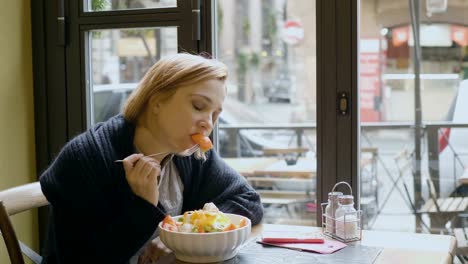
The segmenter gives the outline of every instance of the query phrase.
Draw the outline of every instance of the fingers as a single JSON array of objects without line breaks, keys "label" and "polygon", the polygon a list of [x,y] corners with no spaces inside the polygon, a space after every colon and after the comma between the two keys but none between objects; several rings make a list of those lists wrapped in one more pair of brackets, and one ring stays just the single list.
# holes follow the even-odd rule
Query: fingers
[{"label": "fingers", "polygon": [[157,206],[159,197],[158,187],[157,182],[157,178],[161,173],[161,168],[158,162],[150,157],[146,157],[141,154],[134,154],[124,159],[124,167],[127,181],[131,188],[134,193],[144,199],[156,206]]},{"label": "fingers", "polygon": [[144,253],[140,255],[138,259],[138,264],[144,264],[148,262],[148,258],[147,254]]},{"label": "fingers", "polygon": [[145,155],[142,154],[133,154],[123,159],[123,164],[124,168],[126,171],[130,171],[134,166],[137,161]]},{"label": "fingers", "polygon": [[138,160],[136,165],[135,168],[135,173],[141,177],[147,177],[151,175],[151,171],[155,169],[155,172],[160,172],[160,167],[159,163],[155,160],[149,157],[142,157],[142,158]]},{"label": "fingers", "polygon": [[168,255],[169,254],[173,252],[168,248],[165,245],[160,239],[158,236],[157,238],[152,241],[152,242],[156,247],[157,248],[162,252],[162,256]]},{"label": "fingers", "polygon": [[142,154],[133,154],[123,159],[123,165],[126,172],[128,173],[132,172],[131,174],[135,175],[139,175],[146,176],[154,169],[156,169],[160,171],[160,167],[159,162],[149,157],[146,157]]},{"label": "fingers", "polygon": [[150,184],[155,184],[156,182],[157,177],[160,175],[160,168],[158,164],[145,163],[139,174],[140,176],[138,177],[142,177]]},{"label": "fingers", "polygon": [[142,254],[140,255],[138,260],[138,264],[144,264],[157,263],[157,262],[160,258],[165,256],[172,252],[160,241],[159,237],[153,240],[148,244],[146,245],[144,250]]}]

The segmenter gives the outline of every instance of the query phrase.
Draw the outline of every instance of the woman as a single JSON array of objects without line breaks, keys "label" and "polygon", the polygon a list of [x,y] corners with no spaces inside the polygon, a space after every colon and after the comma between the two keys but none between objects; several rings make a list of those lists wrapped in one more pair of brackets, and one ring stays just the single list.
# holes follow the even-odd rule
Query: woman
[{"label": "woman", "polygon": [[[227,70],[225,65],[217,61],[189,54],[179,54],[161,60],[150,69],[124,106],[123,113],[95,126],[72,140],[65,146],[52,164],[43,174],[40,179],[42,190],[51,205],[48,242],[44,251],[44,263],[123,263],[150,260],[154,260],[157,254],[149,241],[156,236],[157,225],[166,214],[177,215],[189,210],[201,209],[206,202],[213,202],[221,211],[243,215],[250,218],[253,224],[259,223],[263,215],[263,209],[258,195],[241,176],[223,162],[215,151],[202,152],[186,157],[170,154],[181,152],[195,145],[191,138],[193,134],[209,135],[221,112],[226,93]],[[164,153],[151,157],[147,156],[156,153]],[[124,160],[117,164],[116,160]]]}]

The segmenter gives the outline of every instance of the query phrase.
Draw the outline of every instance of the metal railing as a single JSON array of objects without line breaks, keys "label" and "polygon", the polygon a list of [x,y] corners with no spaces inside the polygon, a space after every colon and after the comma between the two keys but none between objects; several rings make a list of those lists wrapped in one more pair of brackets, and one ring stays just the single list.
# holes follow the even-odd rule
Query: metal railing
[{"label": "metal railing", "polygon": [[[306,131],[316,131],[316,123],[304,123],[302,124],[297,124],[253,125],[232,125],[220,124],[218,129],[223,130],[227,133],[229,139],[227,145],[230,150],[228,155],[232,157],[238,157],[242,156],[241,141],[246,139],[241,136],[241,131],[254,130],[268,130],[272,131],[285,130],[291,130],[295,136],[295,147],[305,147],[304,143],[304,139],[306,135]],[[426,139],[427,149],[427,158],[429,166],[429,171],[430,177],[434,180],[436,192],[439,192],[439,138],[441,135],[440,128],[464,128],[468,129],[468,123],[438,122],[425,122],[422,126],[423,133],[422,137]],[[361,124],[362,135],[365,137],[366,132],[388,130],[408,129],[409,130],[414,129],[414,123],[410,122],[367,122]],[[261,152],[253,153],[253,155],[260,156]],[[371,146],[373,142],[369,142]],[[250,146],[252,150],[255,148]],[[456,157],[458,155],[454,152]],[[453,146],[449,146],[453,149]]]},{"label": "metal railing", "polygon": [[[423,204],[412,201],[416,206],[416,211],[400,212],[394,212],[381,214],[386,202],[392,194],[392,189],[380,189],[379,185],[386,186],[398,183],[399,178],[398,169],[393,158],[403,149],[412,152],[414,147],[413,141],[414,123],[410,122],[374,122],[361,124],[361,146],[362,152],[367,147],[378,149],[373,166],[374,173],[369,174],[374,176],[362,176],[361,180],[365,178],[369,181],[374,179],[381,183],[371,190],[367,190],[364,201],[375,201],[371,203],[366,203],[368,215],[364,217],[367,228],[371,228],[379,215],[404,214],[414,214]],[[286,148],[308,148],[315,151],[315,143],[316,123],[307,123],[305,124],[246,125],[230,125],[220,124],[219,129],[227,136],[219,146],[231,150],[226,153],[226,149],[220,149],[221,155],[233,157],[240,157],[247,153],[253,156],[262,156],[261,145],[254,146],[247,144],[255,129],[257,138],[263,134],[267,135],[271,141],[275,141],[275,135],[281,134],[290,136],[290,141],[284,141]],[[466,130],[468,141],[468,123],[438,122],[425,122],[422,127],[421,141],[424,142],[421,157],[428,165],[423,167],[424,172],[428,173],[433,182],[436,193],[440,194],[441,166],[440,161],[447,162],[446,158],[439,160],[439,139],[445,135],[441,130],[447,128],[462,128]],[[465,165],[461,161],[460,157],[468,154],[461,152],[458,145],[452,146],[450,144],[446,147],[451,151],[450,161],[455,160],[463,167],[468,166],[468,160],[464,156]],[[402,192],[396,185],[394,195],[400,194],[403,201],[416,199],[416,195]],[[424,183],[421,178],[413,175],[406,175],[411,177],[412,186],[417,185],[421,188]],[[409,174],[411,174],[412,167],[414,156],[413,154],[407,162],[409,163]],[[441,165],[453,167],[454,174],[456,163],[452,164]],[[387,139],[387,134],[381,135],[385,130],[391,138]],[[441,176],[446,180],[447,170]],[[416,223],[416,229],[421,228],[421,224]],[[399,134],[398,140],[391,137]],[[394,145],[392,140],[399,143]],[[456,175],[453,180],[456,184]],[[371,188],[372,184],[366,187]]]}]

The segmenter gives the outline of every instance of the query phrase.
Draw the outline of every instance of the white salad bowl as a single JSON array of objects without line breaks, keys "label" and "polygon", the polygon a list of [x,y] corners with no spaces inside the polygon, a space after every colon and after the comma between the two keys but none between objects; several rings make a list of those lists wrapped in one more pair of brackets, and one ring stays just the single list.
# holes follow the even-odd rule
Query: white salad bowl
[{"label": "white salad bowl", "polygon": [[[246,217],[234,214],[224,214],[230,219],[232,224],[239,225],[241,219],[247,219],[247,225],[231,231],[227,231],[210,233],[188,233],[172,231],[162,228],[162,221],[159,225],[161,241],[170,249],[174,252],[176,258],[182,261],[196,263],[202,263],[219,262],[233,258],[238,252],[241,245],[247,241],[251,232],[251,221]],[[175,221],[184,215],[172,217]]]}]

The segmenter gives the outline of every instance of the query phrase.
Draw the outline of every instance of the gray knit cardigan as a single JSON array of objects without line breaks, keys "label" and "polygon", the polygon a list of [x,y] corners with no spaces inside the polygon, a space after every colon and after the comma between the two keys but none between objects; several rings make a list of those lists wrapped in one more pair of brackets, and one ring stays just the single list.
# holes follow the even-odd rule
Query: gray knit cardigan
[{"label": "gray knit cardigan", "polygon": [[[42,190],[50,204],[50,211],[48,237],[43,253],[43,263],[126,263],[151,236],[165,215],[164,209],[160,204],[156,207],[133,193],[126,179],[122,164],[113,162],[135,153],[133,142],[135,126],[124,119],[120,114],[105,122],[98,124],[73,139],[64,147],[51,165],[40,178]],[[183,200],[183,211],[201,209],[206,202],[212,202],[218,206],[221,211],[243,215],[250,218],[253,224],[259,223],[264,215],[259,196],[246,180],[224,162],[215,151],[208,151],[206,161],[201,161],[191,157],[174,157],[174,161],[184,185]]]}]

